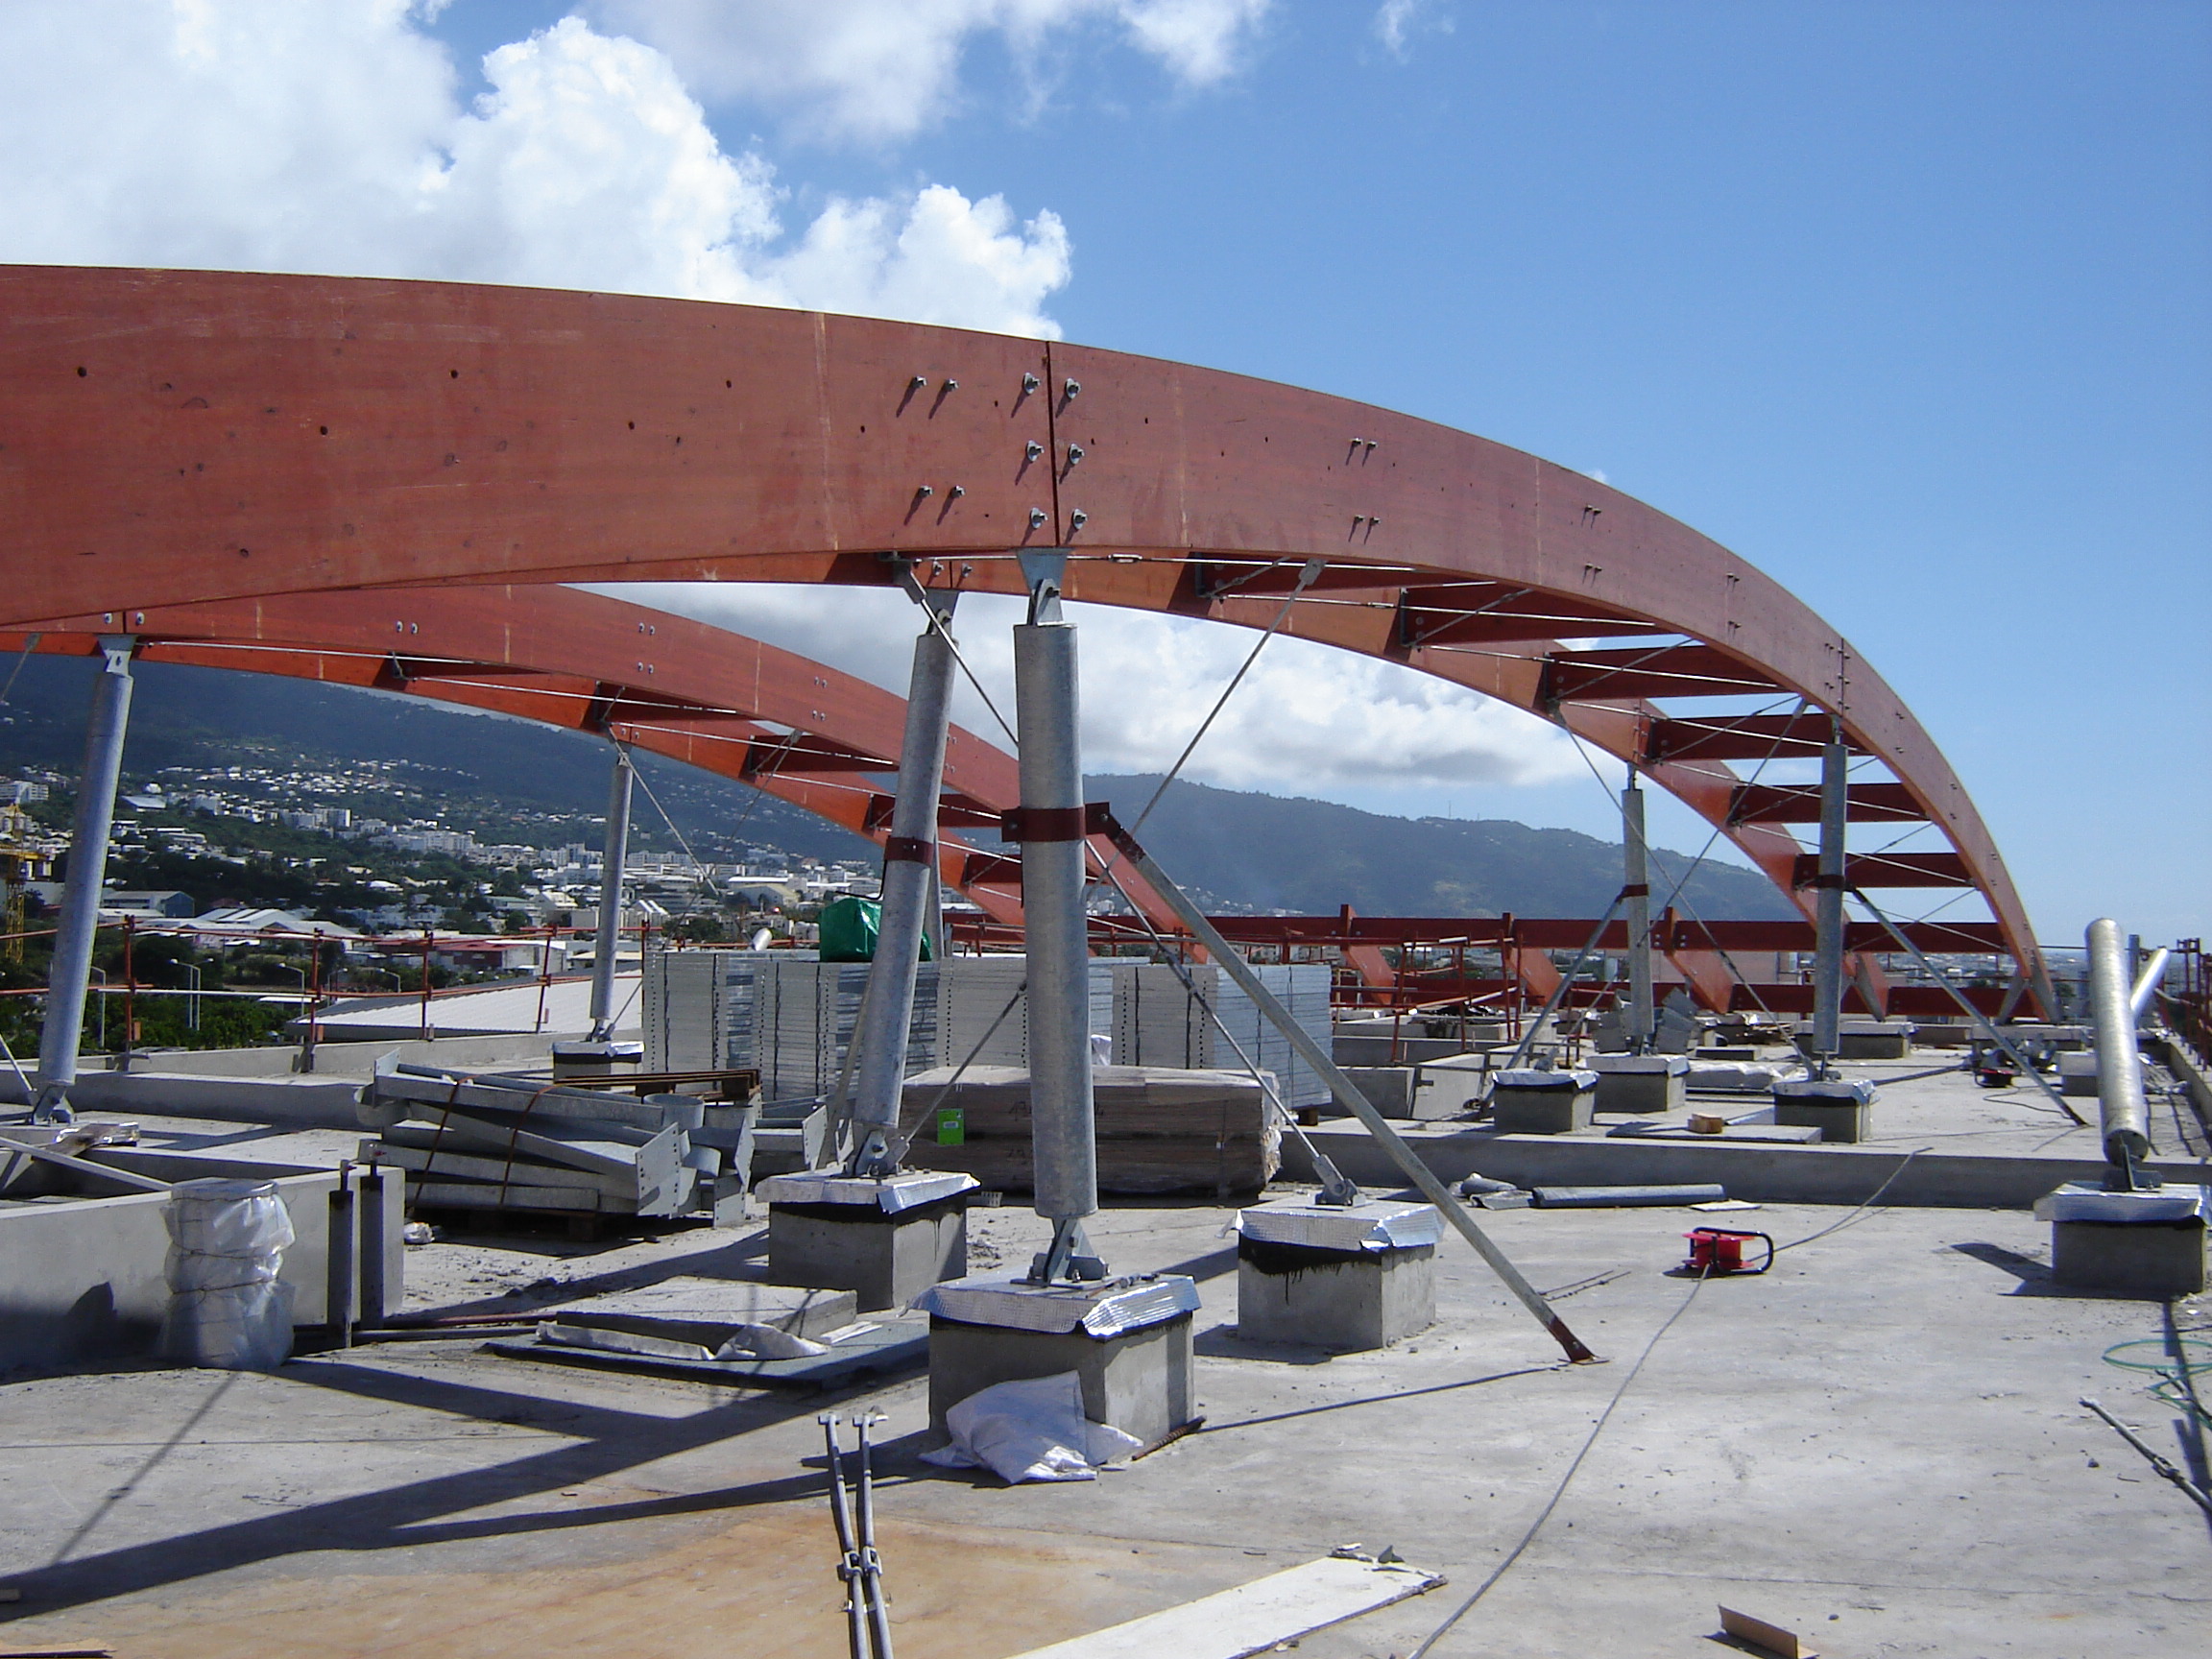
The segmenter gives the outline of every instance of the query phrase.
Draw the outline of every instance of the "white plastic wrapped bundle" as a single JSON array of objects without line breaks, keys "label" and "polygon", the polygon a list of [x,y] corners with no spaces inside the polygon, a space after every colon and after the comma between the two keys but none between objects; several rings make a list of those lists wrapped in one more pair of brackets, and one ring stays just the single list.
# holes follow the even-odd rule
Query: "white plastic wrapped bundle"
[{"label": "white plastic wrapped bundle", "polygon": [[296,1237],[274,1182],[208,1177],[175,1184],[163,1214],[172,1242],[165,1266],[171,1299],[162,1342],[166,1356],[199,1367],[273,1370],[290,1356],[293,1333],[293,1292],[279,1278],[283,1251]]}]

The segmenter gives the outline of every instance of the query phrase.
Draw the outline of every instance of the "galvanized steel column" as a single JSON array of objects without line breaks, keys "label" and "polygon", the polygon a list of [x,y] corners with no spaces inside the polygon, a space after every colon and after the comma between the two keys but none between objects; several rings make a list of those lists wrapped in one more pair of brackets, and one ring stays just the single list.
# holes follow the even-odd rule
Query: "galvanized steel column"
[{"label": "galvanized steel column", "polygon": [[136,640],[129,637],[102,637],[104,662],[96,681],[75,813],[68,868],[50,972],[39,1060],[40,1086],[34,1119],[68,1118],[67,1093],[74,1084],[115,798],[134,682],[130,668]]},{"label": "galvanized steel column", "polygon": [[2127,1168],[2149,1154],[2148,1115],[2129,979],[2127,947],[2117,924],[2109,919],[2093,920],[2086,931],[2091,1012],[2097,1059],[2103,1139],[2109,1163]]},{"label": "galvanized steel column", "polygon": [[1023,557],[1031,590],[1029,620],[1014,629],[1018,740],[1022,820],[1022,865],[1027,960],[1027,1006],[1036,1212],[1058,1222],[1075,1222],[1097,1209],[1092,1060],[1089,1039],[1089,961],[1075,631],[1060,619],[1059,586],[1064,558]]},{"label": "galvanized steel column", "polygon": [[891,829],[885,850],[878,939],[855,1037],[853,1174],[879,1178],[895,1173],[902,1148],[898,1143],[899,1118],[920,952],[933,908],[939,812],[954,656],[946,631],[958,594],[916,589],[914,594],[935,618],[916,640]]},{"label": "galvanized steel column", "polygon": [[1652,982],[1649,881],[1644,797],[1634,767],[1630,767],[1621,800],[1624,836],[1624,886],[1629,998],[1625,1031],[1632,1053],[1649,1052],[1656,1027]]},{"label": "galvanized steel column", "polygon": [[589,1009],[592,1042],[606,1042],[614,1027],[613,996],[620,933],[621,899],[633,801],[634,765],[626,749],[617,742],[606,822],[601,890]]},{"label": "galvanized steel column", "polygon": [[1815,947],[1813,1049],[1822,1072],[1838,1051],[1843,977],[1844,913],[1848,785],[1848,753],[1839,722],[1832,722],[1831,736],[1822,753],[1818,860],[1815,886]]}]

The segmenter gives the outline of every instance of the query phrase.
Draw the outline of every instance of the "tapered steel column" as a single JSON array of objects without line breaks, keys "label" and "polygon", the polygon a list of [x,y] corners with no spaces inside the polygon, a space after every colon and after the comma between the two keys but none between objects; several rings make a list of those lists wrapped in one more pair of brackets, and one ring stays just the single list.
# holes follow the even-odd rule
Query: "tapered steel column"
[{"label": "tapered steel column", "polygon": [[1815,885],[1815,948],[1813,1046],[1815,1063],[1824,1075],[1838,1049],[1843,979],[1844,883],[1846,863],[1848,753],[1839,722],[1832,722],[1831,739],[1822,751],[1821,807]]},{"label": "tapered steel column", "polygon": [[128,637],[102,637],[103,666],[96,682],[76,805],[68,868],[51,967],[40,1049],[39,1091],[34,1113],[35,1121],[68,1120],[67,1093],[75,1081],[108,849],[133,685],[131,665],[135,640]]},{"label": "tapered steel column", "polygon": [[2099,918],[2086,930],[2091,1013],[2096,1053],[2103,1139],[2108,1162],[2126,1174],[2122,1185],[2133,1186],[2133,1166],[2149,1154],[2148,1113],[2128,973],[2128,949],[2116,922]]},{"label": "tapered steel column", "polygon": [[621,899],[630,829],[635,774],[633,761],[623,746],[616,742],[605,830],[602,880],[589,1010],[592,1042],[607,1042],[613,1027],[613,991],[620,934]]},{"label": "tapered steel column", "polygon": [[911,589],[934,618],[916,640],[891,829],[885,848],[878,939],[856,1033],[853,1113],[855,1143],[849,1169],[854,1174],[880,1179],[894,1173],[903,1149],[899,1137],[899,1118],[921,948],[931,919],[939,812],[954,658],[947,632],[957,593]]},{"label": "tapered steel column", "polygon": [[1028,621],[1014,628],[1033,1153],[1036,1212],[1056,1223],[1052,1247],[1032,1268],[1033,1278],[1103,1277],[1104,1265],[1092,1258],[1079,1222],[1097,1209],[1092,1059],[1089,1038],[1089,960],[1076,644],[1074,629],[1061,619],[1060,587],[1066,555],[1024,555],[1022,560],[1030,593]]},{"label": "tapered steel column", "polygon": [[1645,796],[1632,766],[1621,798],[1624,838],[1624,885],[1629,999],[1625,1031],[1632,1053],[1649,1052],[1656,1027],[1652,982],[1650,909]]}]

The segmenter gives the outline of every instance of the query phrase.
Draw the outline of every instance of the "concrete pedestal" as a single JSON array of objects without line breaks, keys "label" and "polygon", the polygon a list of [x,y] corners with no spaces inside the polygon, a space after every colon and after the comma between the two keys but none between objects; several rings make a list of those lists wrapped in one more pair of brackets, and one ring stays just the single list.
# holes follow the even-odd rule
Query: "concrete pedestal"
[{"label": "concrete pedestal", "polygon": [[1493,1068],[1488,1053],[1469,1052],[1422,1063],[1418,1068],[1414,1094],[1415,1115],[1432,1121],[1463,1116],[1477,1108],[1488,1086]]},{"label": "concrete pedestal", "polygon": [[[2098,1058],[2094,1048],[2061,1052],[2056,1055],[2060,1091],[2065,1095],[2095,1097],[2099,1094]],[[2143,1063],[2147,1073],[2148,1062],[2147,1058]]]},{"label": "concrete pedestal", "polygon": [[977,1184],[971,1177],[957,1174],[903,1174],[879,1182],[815,1174],[772,1176],[756,1189],[769,1211],[769,1271],[775,1283],[799,1286],[854,1290],[861,1312],[906,1308],[935,1284],[965,1275],[967,1264],[966,1210]]},{"label": "concrete pedestal", "polygon": [[1193,1314],[1199,1304],[1195,1285],[1187,1276],[1162,1275],[1079,1286],[1031,1286],[1017,1279],[965,1279],[931,1287],[918,1302],[930,1314],[929,1404],[931,1435],[942,1443],[950,1407],[985,1388],[1002,1382],[1075,1372],[1080,1382],[1086,1416],[1135,1436],[1146,1450],[1164,1443],[1193,1423]]},{"label": "concrete pedestal", "polygon": [[1778,1126],[1817,1127],[1824,1142],[1858,1143],[1870,1138],[1870,1109],[1875,1096],[1872,1085],[1863,1081],[1796,1079],[1774,1086],[1774,1121]]},{"label": "concrete pedestal", "polygon": [[2052,1223],[2053,1276],[2059,1284],[2162,1299],[2198,1294],[2206,1287],[2206,1229],[2202,1222],[2109,1222],[2079,1221]]},{"label": "concrete pedestal", "polygon": [[2212,1190],[2176,1185],[2145,1191],[2112,1193],[2085,1184],[2073,1184],[2046,1196],[2035,1205],[2037,1217],[2051,1221],[2053,1275],[2059,1285],[2160,1299],[2201,1293],[2206,1287],[2206,1220],[2212,1213]]},{"label": "concrete pedestal", "polygon": [[[1342,1068],[1371,1104],[1386,1118],[1428,1121],[1453,1117],[1465,1109],[1467,1090],[1448,1086],[1459,1078],[1447,1076],[1433,1062],[1417,1066],[1362,1066]],[[1441,1078],[1449,1085],[1439,1090],[1437,1085]]]},{"label": "concrete pedestal", "polygon": [[1645,1117],[1655,1117],[1686,1109],[1688,1059],[1683,1055],[1599,1055],[1591,1066],[1598,1074],[1596,1108],[1599,1112]]},{"label": "concrete pedestal", "polygon": [[[1915,1026],[1906,1021],[1842,1021],[1838,1030],[1836,1059],[1860,1060],[1896,1060],[1911,1056]],[[1809,1022],[1796,1024],[1793,1037],[1800,1052],[1812,1056],[1815,1027]]]},{"label": "concrete pedestal", "polygon": [[1586,1070],[1501,1070],[1491,1095],[1493,1123],[1503,1133],[1560,1134],[1590,1127],[1596,1104],[1599,1074]]},{"label": "concrete pedestal", "polygon": [[1430,1204],[1370,1203],[1348,1209],[1293,1200],[1256,1206],[1239,1213],[1238,1334],[1245,1340],[1308,1344],[1344,1353],[1378,1349],[1425,1330],[1435,1321],[1434,1249],[1441,1233],[1441,1216]]}]

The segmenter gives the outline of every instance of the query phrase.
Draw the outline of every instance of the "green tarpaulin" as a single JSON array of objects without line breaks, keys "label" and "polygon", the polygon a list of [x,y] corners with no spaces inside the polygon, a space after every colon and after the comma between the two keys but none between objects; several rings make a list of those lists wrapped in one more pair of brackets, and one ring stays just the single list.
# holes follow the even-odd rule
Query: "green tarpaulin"
[{"label": "green tarpaulin", "polygon": [[[849,897],[837,900],[824,908],[818,920],[820,960],[833,962],[872,961],[876,953],[880,922],[880,905],[877,901]],[[923,933],[919,959],[926,961],[932,957],[927,932]]]}]

